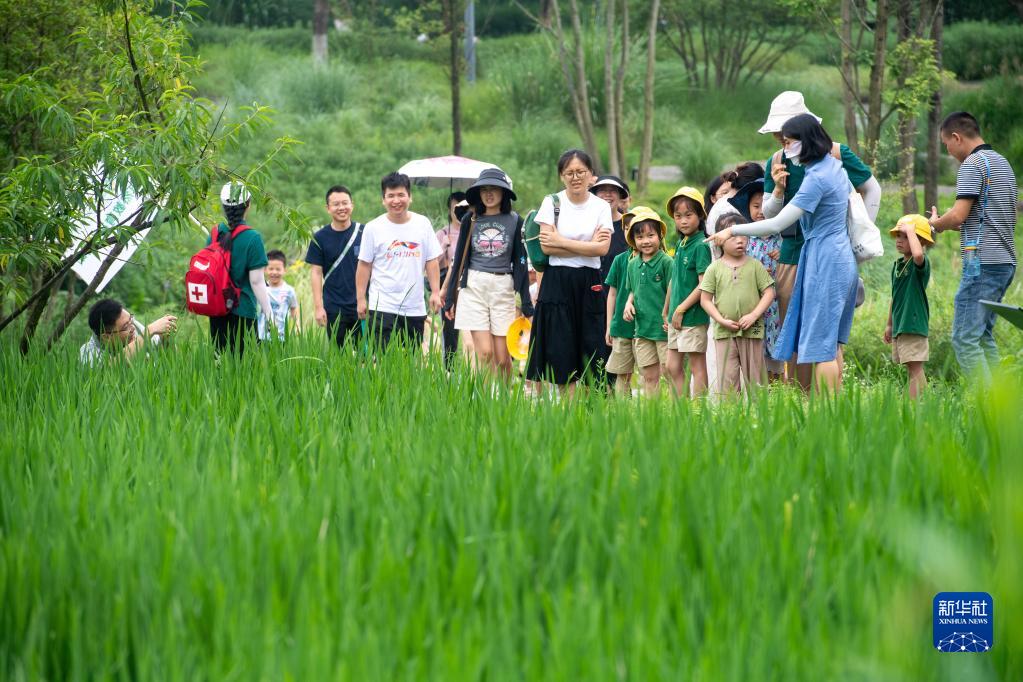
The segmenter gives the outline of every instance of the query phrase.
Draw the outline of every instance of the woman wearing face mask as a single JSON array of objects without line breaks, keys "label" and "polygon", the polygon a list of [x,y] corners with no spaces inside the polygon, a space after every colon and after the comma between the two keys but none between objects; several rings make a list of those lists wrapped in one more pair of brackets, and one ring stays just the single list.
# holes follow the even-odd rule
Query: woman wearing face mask
[{"label": "woman wearing face mask", "polygon": [[[784,205],[793,200],[801,185],[806,169],[794,162],[785,150],[779,150],[767,160],[762,213],[768,218],[775,217]],[[782,242],[777,265],[776,289],[780,316],[784,320],[795,283],[797,266],[804,238],[798,222],[788,226],[781,234]],[[871,219],[875,219],[880,206],[881,188],[871,171],[848,146],[833,141],[830,153],[842,165],[851,183],[862,196]],[[802,93],[795,91],[786,91],[778,95],[772,103],[768,118],[758,132],[773,135],[781,144],[783,124],[796,115],[809,114],[820,124],[821,120],[806,107]],[[802,368],[797,365],[795,371],[800,384],[806,391],[810,386],[810,368],[806,364]]]},{"label": "woman wearing face mask", "polygon": [[792,199],[776,216],[757,223],[727,228],[709,238],[721,246],[731,235],[762,236],[781,233],[786,227],[798,220],[806,241],[801,250],[793,292],[777,344],[770,354],[777,360],[787,360],[798,350],[798,363],[815,368],[818,387],[838,392],[841,386],[841,345],[847,343],[852,323],[858,281],[856,264],[846,226],[849,193],[852,188],[843,165],[831,155],[832,141],[815,117],[809,114],[801,114],[786,121],[781,130],[786,158],[804,168],[804,178],[798,191]]}]

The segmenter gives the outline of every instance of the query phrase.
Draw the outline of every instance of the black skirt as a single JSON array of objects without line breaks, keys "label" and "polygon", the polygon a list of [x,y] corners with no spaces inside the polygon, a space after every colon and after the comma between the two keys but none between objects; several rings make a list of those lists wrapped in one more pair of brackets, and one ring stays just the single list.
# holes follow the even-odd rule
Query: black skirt
[{"label": "black skirt", "polygon": [[609,352],[605,342],[606,314],[604,288],[598,269],[550,266],[544,271],[532,325],[527,376],[530,380],[565,384],[581,379],[592,379],[600,377]]}]

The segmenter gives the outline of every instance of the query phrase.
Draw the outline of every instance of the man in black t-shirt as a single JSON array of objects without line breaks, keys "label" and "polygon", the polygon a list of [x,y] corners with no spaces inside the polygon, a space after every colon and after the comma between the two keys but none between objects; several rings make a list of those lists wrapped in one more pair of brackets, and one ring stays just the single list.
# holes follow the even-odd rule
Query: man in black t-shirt
[{"label": "man in black t-shirt", "polygon": [[362,236],[362,224],[352,221],[351,217],[354,206],[350,190],[343,185],[335,185],[326,192],[326,209],[332,221],[316,232],[306,254],[306,261],[311,267],[311,283],[316,322],[320,326],[325,326],[340,348],[347,340],[356,341],[361,337],[361,325],[357,313],[355,277]]}]

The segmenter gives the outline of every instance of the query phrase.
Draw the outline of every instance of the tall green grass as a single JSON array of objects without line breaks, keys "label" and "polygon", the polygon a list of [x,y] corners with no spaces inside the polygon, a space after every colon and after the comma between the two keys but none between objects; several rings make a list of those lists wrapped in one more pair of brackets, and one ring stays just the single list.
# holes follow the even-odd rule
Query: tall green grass
[{"label": "tall green grass", "polygon": [[[837,401],[809,401],[787,391],[765,393],[748,403],[699,404],[586,397],[570,402],[534,401],[460,371],[449,381],[437,365],[390,354],[373,367],[345,357],[312,335],[217,362],[206,344],[168,346],[148,360],[85,371],[72,352],[22,358],[6,346],[0,352],[0,396],[9,409],[0,430],[0,676],[6,679],[404,679],[1015,680],[1023,671],[1023,641],[1014,615],[1021,608],[1019,535],[1023,530],[1020,378],[975,395],[938,387],[917,406],[906,402],[900,385],[882,381],[866,391],[853,384]],[[931,598],[941,590],[987,590],[996,600],[995,648],[988,655],[939,655],[930,645]]]}]

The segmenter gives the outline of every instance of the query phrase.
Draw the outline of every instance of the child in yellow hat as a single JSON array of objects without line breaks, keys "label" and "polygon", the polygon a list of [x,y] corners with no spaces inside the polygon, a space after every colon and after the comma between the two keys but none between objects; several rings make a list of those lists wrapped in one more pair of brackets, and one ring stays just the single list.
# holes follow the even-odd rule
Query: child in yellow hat
[{"label": "child in yellow hat", "polygon": [[924,364],[929,358],[929,306],[926,291],[930,274],[930,263],[924,250],[934,245],[931,226],[922,215],[910,214],[902,217],[890,232],[895,238],[896,249],[902,256],[892,266],[892,301],[884,334],[884,342],[893,345],[892,361],[905,365],[908,373],[908,392],[911,399],[916,399],[926,386]]},{"label": "child in yellow hat", "polygon": [[699,285],[712,261],[710,247],[704,242],[706,229],[706,213],[703,194],[694,187],[680,187],[667,202],[669,217],[673,219],[680,240],[675,252],[664,312],[668,342],[666,368],[672,382],[676,396],[689,395],[689,382],[685,374],[685,363],[687,359],[692,380],[693,397],[703,394],[708,386],[706,355],[708,343],[709,316],[701,306]]},{"label": "child in yellow hat", "polygon": [[653,396],[658,393],[660,377],[666,360],[667,336],[664,326],[663,314],[672,267],[672,260],[664,251],[664,238],[666,234],[666,224],[654,210],[644,206],[636,206],[622,218],[629,227],[626,237],[628,244],[637,254],[628,264],[627,278],[631,291],[623,313],[624,320],[635,322],[634,356],[643,376],[645,396]]}]

